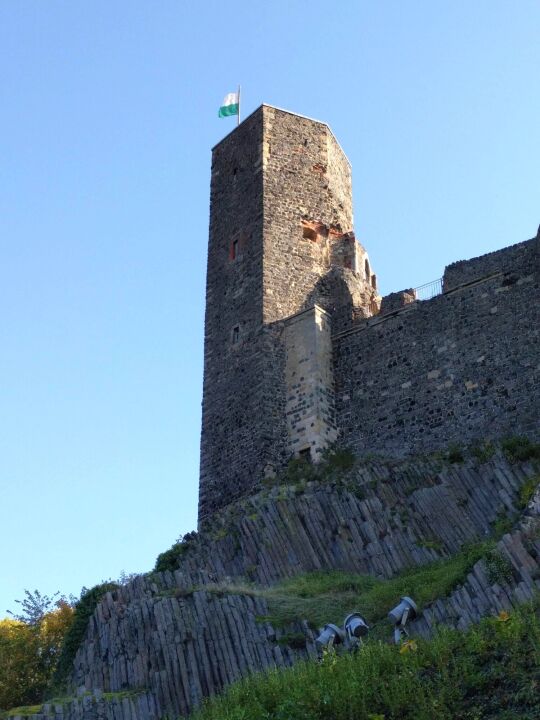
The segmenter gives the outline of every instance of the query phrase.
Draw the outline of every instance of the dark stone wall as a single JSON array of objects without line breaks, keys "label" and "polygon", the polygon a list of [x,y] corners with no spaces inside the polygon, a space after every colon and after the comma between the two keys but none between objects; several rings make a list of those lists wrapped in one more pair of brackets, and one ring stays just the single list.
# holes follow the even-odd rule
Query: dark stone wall
[{"label": "dark stone wall", "polygon": [[[539,357],[540,312],[538,242],[534,239],[481,258],[451,266],[447,271],[453,290],[427,301],[412,303],[396,313],[364,320],[353,330],[334,337],[334,348],[337,422],[343,443],[358,452],[375,452],[399,456],[445,447],[452,442],[464,442],[524,433],[533,436],[539,432],[538,384],[540,380]],[[456,287],[457,280],[477,283]],[[481,273],[489,276],[481,282]]]},{"label": "dark stone wall", "polygon": [[[339,300],[340,316],[346,320],[336,326],[345,328],[363,303],[369,308],[375,291],[365,272],[366,253],[348,232],[352,227],[351,172],[349,164],[327,125],[263,105],[213,149],[205,330],[205,348],[199,510],[200,520],[257,487],[265,475],[284,465],[290,454],[286,419],[285,350],[282,337],[282,320],[314,304],[319,284],[335,267],[347,265],[347,290]],[[335,299],[322,293],[321,305],[335,309]]]},{"label": "dark stone wall", "polygon": [[536,261],[532,256],[535,238],[531,240],[519,243],[512,246],[471,259],[455,262],[446,267],[443,279],[443,290],[447,291],[466,283],[471,282],[496,272],[506,272],[512,269],[517,271],[531,267],[531,264],[540,262],[538,241],[536,245]]},{"label": "dark stone wall", "polygon": [[[203,514],[224,502],[222,496],[225,492],[231,500],[249,483],[261,447],[262,419],[258,411],[264,400],[263,386],[255,380],[264,375],[264,338],[261,333],[262,321],[262,226],[263,218],[262,195],[262,125],[260,113],[255,113],[213,149],[212,166],[209,243],[207,274],[202,431],[201,437],[200,510]],[[234,488],[230,483],[230,478],[235,478]]]}]

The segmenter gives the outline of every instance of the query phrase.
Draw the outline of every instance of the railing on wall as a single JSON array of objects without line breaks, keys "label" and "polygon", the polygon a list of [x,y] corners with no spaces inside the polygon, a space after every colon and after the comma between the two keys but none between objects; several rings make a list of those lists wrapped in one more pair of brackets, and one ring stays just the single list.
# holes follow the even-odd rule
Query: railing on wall
[{"label": "railing on wall", "polygon": [[442,278],[430,282],[415,288],[414,292],[417,300],[428,300],[442,293]]}]

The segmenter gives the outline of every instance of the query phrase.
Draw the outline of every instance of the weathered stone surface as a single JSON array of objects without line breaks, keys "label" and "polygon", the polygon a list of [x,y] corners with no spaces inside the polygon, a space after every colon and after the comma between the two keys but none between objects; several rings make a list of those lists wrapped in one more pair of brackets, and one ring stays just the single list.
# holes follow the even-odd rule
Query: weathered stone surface
[{"label": "weathered stone surface", "polygon": [[[466,262],[448,268],[449,291],[430,300],[411,303],[399,311],[357,322],[352,330],[334,336],[334,372],[336,395],[336,422],[341,434],[339,441],[359,452],[377,452],[398,457],[447,447],[451,442],[464,443],[518,434],[537,436],[539,429],[539,409],[537,388],[540,381],[540,295],[538,291],[540,262],[538,238],[511,248],[471,261],[471,270]],[[460,279],[470,284],[455,285]]]}]

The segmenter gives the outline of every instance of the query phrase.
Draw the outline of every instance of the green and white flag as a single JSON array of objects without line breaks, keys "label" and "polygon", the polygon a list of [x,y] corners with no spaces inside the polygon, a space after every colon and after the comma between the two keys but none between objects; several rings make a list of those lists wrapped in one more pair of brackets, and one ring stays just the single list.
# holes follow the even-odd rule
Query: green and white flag
[{"label": "green and white flag", "polygon": [[239,92],[234,92],[226,95],[221,106],[218,115],[221,119],[221,117],[226,117],[239,114]]}]

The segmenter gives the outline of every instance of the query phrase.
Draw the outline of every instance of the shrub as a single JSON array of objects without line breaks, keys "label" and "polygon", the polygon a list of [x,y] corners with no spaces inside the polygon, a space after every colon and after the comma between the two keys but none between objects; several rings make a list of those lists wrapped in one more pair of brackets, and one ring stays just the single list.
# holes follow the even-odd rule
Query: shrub
[{"label": "shrub", "polygon": [[537,488],[540,483],[540,475],[535,475],[527,480],[520,489],[519,502],[521,508],[526,508],[535,493]]},{"label": "shrub", "polygon": [[540,458],[540,444],[533,443],[529,438],[522,436],[515,436],[504,439],[501,444],[503,452],[508,461],[513,463],[524,462],[528,460]]},{"label": "shrub", "polygon": [[64,692],[66,682],[72,669],[73,661],[78,650],[85,636],[89,621],[98,603],[106,593],[116,590],[119,586],[115,583],[106,582],[89,589],[84,588],[79,599],[76,604],[72,623],[65,635],[54,675],[47,691],[47,697],[53,697]]},{"label": "shrub", "polygon": [[169,550],[165,551],[159,555],[156,560],[154,571],[159,572],[170,571],[174,571],[178,568],[181,558],[191,549],[196,545],[198,538],[198,533],[194,531],[182,536],[173,544]]},{"label": "shrub", "polygon": [[485,562],[488,580],[492,584],[501,584],[510,582],[513,576],[512,571],[512,567],[509,560],[496,549],[492,549],[485,557]]},{"label": "shrub", "polygon": [[491,441],[487,440],[478,444],[470,446],[470,453],[478,462],[482,464],[488,462],[492,458],[494,454],[496,449],[494,444]]},{"label": "shrub", "polygon": [[463,452],[461,448],[458,444],[451,444],[448,449],[446,457],[447,461],[452,464],[457,463],[461,463],[464,461],[464,457]]}]

